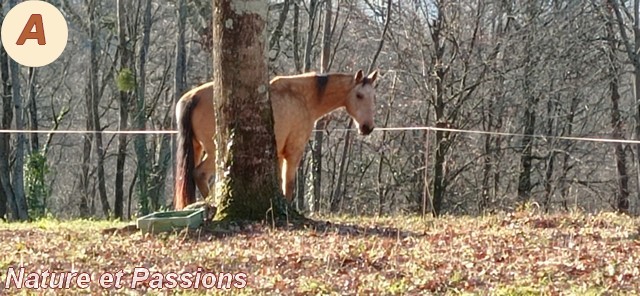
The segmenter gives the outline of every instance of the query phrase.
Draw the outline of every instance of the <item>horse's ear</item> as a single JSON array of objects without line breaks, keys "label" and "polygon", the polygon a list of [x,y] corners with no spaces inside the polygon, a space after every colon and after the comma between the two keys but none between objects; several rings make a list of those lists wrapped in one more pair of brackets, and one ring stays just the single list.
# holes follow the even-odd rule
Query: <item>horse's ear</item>
[{"label": "horse's ear", "polygon": [[367,77],[370,83],[373,83],[376,79],[378,75],[378,70],[375,70],[375,71],[369,74],[368,77]]},{"label": "horse's ear", "polygon": [[364,71],[360,70],[355,74],[354,80],[355,78],[355,84],[359,84],[362,80],[364,76],[363,72]]}]

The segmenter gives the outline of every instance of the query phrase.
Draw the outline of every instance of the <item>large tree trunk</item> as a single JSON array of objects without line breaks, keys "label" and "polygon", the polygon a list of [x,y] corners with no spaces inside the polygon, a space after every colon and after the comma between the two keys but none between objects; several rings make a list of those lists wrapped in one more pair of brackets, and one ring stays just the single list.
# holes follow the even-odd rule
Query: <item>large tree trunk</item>
[{"label": "large tree trunk", "polygon": [[233,220],[237,219],[260,220],[270,217],[286,215],[287,208],[278,182],[275,138],[273,128],[273,116],[270,101],[268,97],[268,72],[266,56],[266,32],[268,5],[267,1],[227,0],[213,0],[213,37],[214,99],[216,126],[217,133],[214,139],[216,146],[217,177],[215,189],[215,198],[218,202],[218,211],[215,220]]}]

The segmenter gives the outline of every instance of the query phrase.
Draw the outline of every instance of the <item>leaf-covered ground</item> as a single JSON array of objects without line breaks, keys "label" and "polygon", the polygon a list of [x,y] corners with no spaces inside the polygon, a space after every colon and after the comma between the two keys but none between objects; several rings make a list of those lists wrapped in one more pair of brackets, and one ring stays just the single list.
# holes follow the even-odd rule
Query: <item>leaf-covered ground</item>
[{"label": "leaf-covered ground", "polygon": [[[256,224],[232,230],[234,234],[222,236],[203,231],[156,235],[142,235],[136,231],[112,231],[104,229],[126,225],[121,223],[81,221],[59,222],[48,220],[31,223],[0,224],[0,294],[11,295],[176,295],[212,294],[225,295],[531,295],[637,295],[640,291],[640,220],[610,213],[596,215],[578,214],[544,215],[526,212],[481,217],[450,217],[425,219],[402,216],[394,218],[326,218],[332,222],[316,225],[315,229],[304,228],[288,229]],[[48,271],[52,273],[86,272],[93,275],[86,290],[72,285],[69,290],[4,288],[8,269],[22,267],[26,273]],[[196,275],[228,273],[246,272],[246,288],[225,290],[198,288],[158,289],[154,288],[171,272],[181,275],[190,274],[195,284]],[[114,274],[122,270],[121,289],[100,286],[98,278],[105,272]],[[146,268],[154,275],[130,288],[135,269]]]}]

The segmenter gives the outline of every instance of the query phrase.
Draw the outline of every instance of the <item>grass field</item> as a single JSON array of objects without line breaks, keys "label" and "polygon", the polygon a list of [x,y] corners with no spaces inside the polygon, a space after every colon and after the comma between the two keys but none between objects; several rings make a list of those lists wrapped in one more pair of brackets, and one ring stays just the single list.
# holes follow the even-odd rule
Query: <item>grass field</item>
[{"label": "grass field", "polygon": [[[611,213],[594,215],[580,214],[544,215],[533,212],[517,212],[483,217],[445,217],[437,219],[402,216],[394,218],[349,218],[325,217],[317,220],[331,221],[312,228],[272,228],[267,225],[255,224],[231,229],[228,235],[201,231],[154,235],[142,235],[133,229],[113,231],[113,227],[123,227],[126,223],[82,221],[63,222],[47,220],[30,223],[0,224],[0,294],[7,295],[266,295],[636,295],[640,293],[640,220]],[[71,272],[92,274],[91,280],[80,284],[70,279],[70,290],[25,288],[41,280],[45,269],[59,277],[71,278]],[[115,274],[121,270],[120,288],[103,287],[98,279],[105,273]],[[22,266],[25,272],[21,289],[15,288],[16,279],[7,290],[7,274],[12,267],[15,272]],[[202,287],[215,282],[211,275],[217,276],[218,284],[231,284],[231,290]],[[229,280],[238,272],[246,272],[246,287],[240,290],[233,285],[242,285],[242,277],[236,277],[232,285]],[[157,287],[162,284],[178,286],[173,289]],[[200,281],[199,289],[187,285]],[[232,273],[224,277],[219,273]],[[176,277],[170,280],[172,271]]]}]

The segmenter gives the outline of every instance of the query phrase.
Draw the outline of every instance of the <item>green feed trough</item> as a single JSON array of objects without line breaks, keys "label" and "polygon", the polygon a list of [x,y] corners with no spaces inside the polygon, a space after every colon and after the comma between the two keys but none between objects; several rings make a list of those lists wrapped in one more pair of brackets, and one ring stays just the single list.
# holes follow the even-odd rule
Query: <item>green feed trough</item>
[{"label": "green feed trough", "polygon": [[137,228],[141,230],[144,233],[156,233],[175,230],[181,230],[187,227],[192,229],[197,228],[201,225],[204,219],[205,212],[203,208],[198,209],[177,211],[158,212],[142,217],[137,220]]}]

